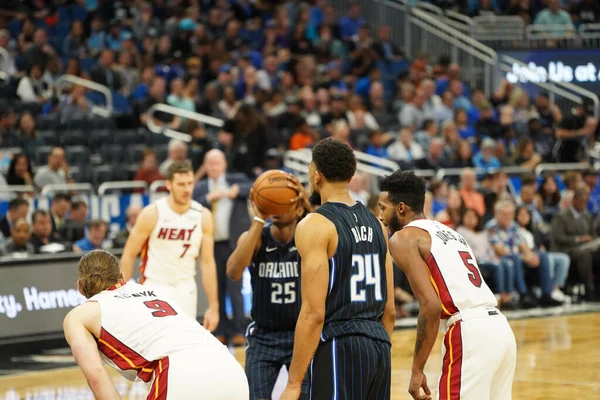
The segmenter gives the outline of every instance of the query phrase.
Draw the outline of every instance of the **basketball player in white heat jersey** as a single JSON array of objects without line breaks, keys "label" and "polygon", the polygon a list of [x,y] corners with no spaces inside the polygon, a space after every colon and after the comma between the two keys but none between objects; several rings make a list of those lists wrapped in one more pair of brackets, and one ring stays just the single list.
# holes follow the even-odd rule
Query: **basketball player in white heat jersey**
[{"label": "basketball player in white heat jersey", "polygon": [[445,333],[443,345],[443,363],[437,398],[441,400],[511,400],[512,384],[516,361],[516,342],[511,328],[506,319],[497,308],[497,300],[482,278],[473,253],[467,242],[457,232],[438,222],[425,219],[423,212],[425,193],[425,182],[413,173],[398,171],[382,180],[379,203],[381,219],[392,236],[389,242],[390,251],[394,260],[405,272],[420,306],[417,327],[417,332],[409,391],[414,399],[424,400],[433,398],[423,371],[437,336],[437,331],[440,326]]},{"label": "basketball player in white heat jersey", "polygon": [[95,250],[82,257],[78,265],[78,289],[89,300],[71,311],[65,318],[63,325],[66,338],[95,398],[101,400],[121,399],[111,378],[102,364],[103,361],[114,368],[129,380],[146,382],[149,392],[147,399],[160,400],[247,400],[249,396],[247,379],[241,366],[224,346],[195,320],[186,315],[172,300],[160,292],[135,283],[125,283],[117,257],[103,250]]},{"label": "basketball player in white heat jersey", "polygon": [[216,266],[214,256],[214,225],[212,213],[191,198],[194,185],[194,176],[191,164],[187,161],[176,161],[168,168],[166,185],[170,194],[143,209],[139,215],[126,243],[121,259],[121,270],[127,282],[132,276],[135,260],[141,251],[141,284],[151,289],[158,289],[172,298],[187,315],[193,318],[197,318],[197,287],[195,279],[195,267],[199,255],[203,286],[208,302],[208,309],[204,314],[203,326],[212,332],[218,326],[219,316],[216,274]]}]

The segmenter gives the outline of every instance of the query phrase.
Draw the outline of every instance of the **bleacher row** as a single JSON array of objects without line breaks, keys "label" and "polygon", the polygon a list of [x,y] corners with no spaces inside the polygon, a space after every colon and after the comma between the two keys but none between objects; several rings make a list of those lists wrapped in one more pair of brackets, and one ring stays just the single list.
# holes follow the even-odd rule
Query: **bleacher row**
[{"label": "bleacher row", "polygon": [[[34,141],[25,145],[23,150],[35,166],[41,166],[47,163],[48,154],[54,146],[60,146],[64,148],[67,161],[70,167],[70,171],[75,182],[88,182],[97,187],[103,182],[132,180],[139,167],[144,150],[148,148],[154,148],[159,162],[167,158],[167,145],[169,138],[163,135],[155,134],[143,129],[133,130],[115,129],[115,125],[112,119],[98,117],[90,119],[76,120],[70,120],[62,126],[54,115],[37,118],[38,130]],[[19,153],[22,149],[11,149]]]}]

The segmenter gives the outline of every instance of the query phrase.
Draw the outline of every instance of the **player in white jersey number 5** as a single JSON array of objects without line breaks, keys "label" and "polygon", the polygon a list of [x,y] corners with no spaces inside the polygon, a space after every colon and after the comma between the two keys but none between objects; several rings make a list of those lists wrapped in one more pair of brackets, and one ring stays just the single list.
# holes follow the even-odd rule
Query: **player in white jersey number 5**
[{"label": "player in white jersey number 5", "polygon": [[78,289],[89,300],[69,312],[63,324],[66,339],[71,347],[75,359],[85,376],[96,400],[112,400],[121,399],[112,380],[103,365],[103,361],[115,369],[126,379],[146,382],[149,393],[146,399],[159,400],[247,400],[249,396],[247,379],[241,366],[227,349],[209,332],[188,316],[167,296],[159,291],[134,283],[125,283],[117,257],[103,250],[95,250],[82,257],[78,265]]},{"label": "player in white jersey number 5", "polygon": [[423,212],[425,193],[425,182],[413,173],[398,171],[382,180],[379,203],[381,219],[392,236],[389,242],[390,253],[395,261],[405,272],[420,306],[417,327],[417,332],[409,391],[414,399],[427,400],[432,398],[423,370],[437,337],[437,329],[442,326],[445,333],[443,347],[443,363],[437,398],[441,400],[510,400],[516,360],[516,344],[513,332],[506,319],[497,308],[497,300],[483,279],[472,251],[465,239],[455,231],[435,221],[425,219]]},{"label": "player in white jersey number 5", "polygon": [[138,217],[125,246],[121,260],[121,270],[126,281],[132,277],[135,259],[141,251],[141,283],[148,288],[157,289],[171,297],[183,310],[186,314],[195,319],[197,315],[197,287],[195,279],[195,268],[199,255],[202,281],[208,302],[208,309],[204,314],[203,326],[212,332],[217,327],[219,320],[219,306],[217,290],[216,267],[214,256],[214,225],[212,213],[191,198],[194,185],[194,177],[191,165],[188,161],[176,161],[168,168],[166,185],[170,194],[143,209]]}]

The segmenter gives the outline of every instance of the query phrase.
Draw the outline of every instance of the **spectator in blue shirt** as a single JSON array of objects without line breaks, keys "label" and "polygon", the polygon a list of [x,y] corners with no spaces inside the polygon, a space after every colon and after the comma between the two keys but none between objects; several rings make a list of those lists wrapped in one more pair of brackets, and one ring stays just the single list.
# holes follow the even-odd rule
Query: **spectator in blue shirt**
[{"label": "spectator in blue shirt", "polygon": [[594,169],[590,169],[583,171],[582,176],[585,185],[588,187],[590,194],[589,200],[587,208],[590,213],[594,217],[600,214],[600,187],[598,184],[598,174]]},{"label": "spectator in blue shirt", "polygon": [[113,20],[110,24],[108,35],[105,36],[106,45],[110,49],[117,52],[122,49],[122,42],[132,37],[131,33],[125,30],[121,29],[121,23],[117,20]]},{"label": "spectator in blue shirt", "polygon": [[548,30],[555,34],[565,34],[568,32],[574,33],[575,29],[570,15],[568,12],[560,9],[559,0],[547,0],[547,8],[539,12],[534,21],[534,25],[545,25],[549,26]]},{"label": "spectator in blue shirt", "polygon": [[73,252],[78,253],[85,253],[95,249],[101,249],[104,241],[106,237],[108,226],[107,222],[100,220],[92,220],[86,232],[86,237],[78,241],[73,244]]},{"label": "spectator in blue shirt", "polygon": [[366,24],[366,20],[360,15],[360,4],[353,2],[348,5],[348,11],[347,15],[342,18],[339,23],[341,38],[345,41],[349,40],[353,37],[357,35],[359,29],[362,25]]},{"label": "spectator in blue shirt", "polygon": [[515,275],[507,277],[506,281],[514,279],[516,289],[521,297],[521,307],[526,308],[535,306],[537,302],[534,296],[529,292],[524,279],[524,267],[536,269],[539,279],[539,285],[542,291],[541,306],[553,306],[561,304],[550,297],[554,287],[550,273],[550,266],[547,254],[530,250],[526,243],[522,241],[519,231],[519,226],[515,219],[515,205],[510,201],[501,200],[494,206],[494,218],[486,224],[486,228],[492,248],[503,264],[509,267],[506,271],[511,271]]},{"label": "spectator in blue shirt", "polygon": [[89,37],[87,41],[87,46],[90,53],[95,54],[99,53],[106,47],[105,40],[106,34],[103,29],[104,29],[104,22],[100,16],[95,16],[91,23],[91,31]]},{"label": "spectator in blue shirt", "polygon": [[487,138],[482,141],[481,151],[473,157],[473,162],[475,167],[485,170],[492,170],[501,168],[501,164],[499,160],[495,155],[496,143],[493,139]]},{"label": "spectator in blue shirt", "polygon": [[391,141],[391,137],[382,130],[378,129],[369,132],[369,143],[366,148],[365,153],[378,157],[384,158],[388,158],[387,144]]}]

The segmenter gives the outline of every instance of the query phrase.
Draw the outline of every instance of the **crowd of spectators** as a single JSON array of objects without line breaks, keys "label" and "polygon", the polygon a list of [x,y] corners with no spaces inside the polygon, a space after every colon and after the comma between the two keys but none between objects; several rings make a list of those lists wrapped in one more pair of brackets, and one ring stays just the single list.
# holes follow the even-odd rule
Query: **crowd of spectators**
[{"label": "crowd of spectators", "polygon": [[[542,162],[586,162],[596,142],[598,126],[587,103],[563,114],[544,92],[532,98],[520,87],[503,80],[491,96],[464,82],[461,67],[446,56],[433,61],[425,52],[409,61],[390,39],[390,26],[368,26],[358,4],[350,2],[342,19],[326,0],[265,2],[180,0],[144,2],[137,0],[85,2],[31,1],[29,13],[17,9],[0,14],[0,45],[10,56],[0,66],[10,79],[0,93],[0,184],[32,186],[33,195],[47,185],[90,181],[97,185],[107,180],[138,180],[149,184],[162,179],[172,161],[190,159],[201,191],[198,200],[246,201],[242,189],[264,170],[282,167],[283,151],[309,148],[319,139],[331,136],[369,154],[396,161],[404,169],[465,168],[459,181],[429,181],[428,216],[464,232],[504,307],[560,304],[573,282],[584,282],[586,298],[594,298],[594,247],[579,248],[600,235],[600,223],[594,222],[600,208],[595,172],[565,174],[566,190],[561,193],[553,175],[540,182],[524,177],[521,193],[509,189],[509,179],[499,168],[514,165],[531,172]],[[80,198],[57,193],[48,210],[29,210],[29,203],[21,197],[14,199],[0,225],[5,241],[2,254],[41,253],[63,251],[83,252],[103,246],[122,247],[140,210],[135,206],[127,210],[127,226],[120,232],[110,232],[106,221],[87,219],[88,207]],[[115,112],[112,118],[97,117],[97,109],[104,101],[84,87],[72,84],[57,91],[56,81],[64,73],[106,85],[113,93]],[[148,113],[151,106],[162,103],[225,120],[220,129],[161,112]],[[445,1],[443,5],[466,10],[523,6],[538,3],[525,1],[497,4],[493,1]],[[354,197],[375,209],[368,175],[357,174],[349,185]],[[187,133],[190,141],[169,140],[146,130],[149,120],[158,125]],[[411,299],[399,286],[398,301]],[[233,238],[226,231],[220,241],[225,245]]]},{"label": "crowd of spectators", "polygon": [[558,26],[554,28],[560,30],[560,26],[574,27],[583,24],[595,24],[600,22],[600,4],[595,0],[422,0],[424,2],[436,5],[444,9],[451,9],[473,17],[484,15],[512,15],[521,17],[525,24],[547,25]]}]

